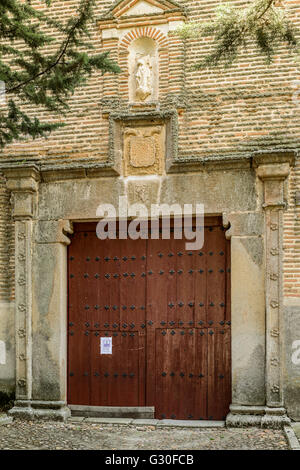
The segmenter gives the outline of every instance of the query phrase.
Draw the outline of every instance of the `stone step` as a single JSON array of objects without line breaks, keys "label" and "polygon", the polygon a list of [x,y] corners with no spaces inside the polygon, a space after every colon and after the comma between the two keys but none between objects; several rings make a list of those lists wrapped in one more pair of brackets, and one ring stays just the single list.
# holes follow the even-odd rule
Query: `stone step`
[{"label": "stone step", "polygon": [[159,428],[167,427],[188,428],[221,428],[225,427],[225,421],[187,420],[172,420],[164,419],[166,420],[148,419],[139,419],[103,417],[85,417],[73,416],[67,420],[70,422],[79,423],[108,424],[122,425],[145,426],[153,426]]},{"label": "stone step", "polygon": [[95,406],[73,405],[69,405],[71,412],[71,417],[101,418],[119,418],[142,419],[154,419],[154,407],[115,407]]}]

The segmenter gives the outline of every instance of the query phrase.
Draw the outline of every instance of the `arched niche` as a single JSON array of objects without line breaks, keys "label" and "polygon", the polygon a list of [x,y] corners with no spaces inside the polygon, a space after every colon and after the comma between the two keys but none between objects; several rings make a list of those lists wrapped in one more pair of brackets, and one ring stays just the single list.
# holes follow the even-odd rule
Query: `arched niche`
[{"label": "arched niche", "polygon": [[158,99],[159,85],[159,64],[157,43],[152,39],[148,37],[141,37],[132,42],[129,47],[129,57],[128,61],[129,75],[129,101],[142,104],[159,100]]}]

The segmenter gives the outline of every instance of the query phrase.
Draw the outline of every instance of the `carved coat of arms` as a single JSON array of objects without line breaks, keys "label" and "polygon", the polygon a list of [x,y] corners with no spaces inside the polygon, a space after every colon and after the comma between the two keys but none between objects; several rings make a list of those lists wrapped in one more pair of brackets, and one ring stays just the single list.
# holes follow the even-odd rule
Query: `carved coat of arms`
[{"label": "carved coat of arms", "polygon": [[126,175],[131,174],[155,174],[153,173],[161,174],[163,153],[162,132],[162,126],[154,126],[152,127],[130,128],[125,128],[124,133],[124,150],[125,172]]}]

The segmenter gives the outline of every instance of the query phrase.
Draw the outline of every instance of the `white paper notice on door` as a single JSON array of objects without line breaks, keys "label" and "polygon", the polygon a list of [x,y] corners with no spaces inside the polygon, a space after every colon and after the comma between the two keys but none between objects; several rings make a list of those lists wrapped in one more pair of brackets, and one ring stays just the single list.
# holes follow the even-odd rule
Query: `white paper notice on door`
[{"label": "white paper notice on door", "polygon": [[112,354],[112,337],[101,337],[100,342],[100,354]]}]

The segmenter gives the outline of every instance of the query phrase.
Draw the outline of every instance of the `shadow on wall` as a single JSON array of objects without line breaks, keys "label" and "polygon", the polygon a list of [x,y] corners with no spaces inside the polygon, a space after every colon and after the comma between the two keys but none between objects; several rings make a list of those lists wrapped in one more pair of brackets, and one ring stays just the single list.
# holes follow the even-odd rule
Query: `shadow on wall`
[{"label": "shadow on wall", "polygon": [[5,412],[9,410],[9,409],[13,407],[15,398],[15,393],[13,392],[9,393],[5,393],[0,391],[0,412]]}]

